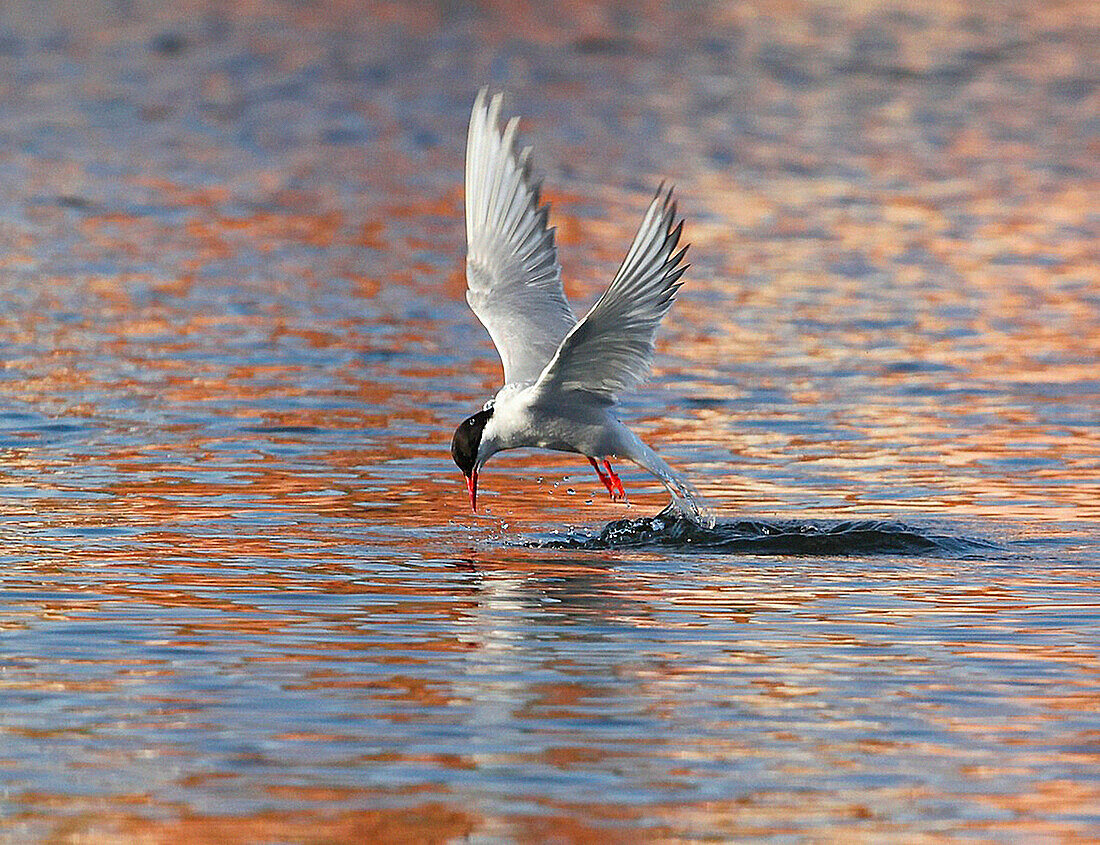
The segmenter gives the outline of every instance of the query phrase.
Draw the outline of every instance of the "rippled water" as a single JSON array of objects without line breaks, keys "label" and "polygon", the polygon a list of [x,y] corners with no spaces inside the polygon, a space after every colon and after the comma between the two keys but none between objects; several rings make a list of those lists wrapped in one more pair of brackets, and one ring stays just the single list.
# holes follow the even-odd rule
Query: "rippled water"
[{"label": "rippled water", "polygon": [[[778,838],[1087,838],[1100,834],[1100,304],[1095,13],[1091,6],[1021,5],[1011,17],[967,5],[836,7],[707,6],[641,15],[630,6],[530,9],[342,4],[182,4],[175,10],[95,3],[12,7],[0,24],[0,841],[493,841]],[[658,180],[676,181],[694,266],[662,333],[653,383],[624,403],[623,417],[699,486],[720,513],[714,530],[669,518],[660,486],[620,466],[632,504],[610,504],[583,460],[537,453],[496,457],[481,477],[485,515],[473,516],[447,450],[452,427],[494,391],[500,364],[462,299],[461,151],[472,93],[485,81],[507,88],[547,180],[570,296],[587,304],[609,279]]]}]

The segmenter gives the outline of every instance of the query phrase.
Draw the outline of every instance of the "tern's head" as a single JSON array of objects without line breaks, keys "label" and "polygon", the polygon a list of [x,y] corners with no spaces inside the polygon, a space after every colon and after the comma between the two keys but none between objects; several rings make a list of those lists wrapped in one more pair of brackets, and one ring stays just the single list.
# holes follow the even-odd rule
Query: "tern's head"
[{"label": "tern's head", "polygon": [[476,501],[478,469],[478,454],[484,428],[493,415],[493,408],[489,407],[464,420],[457,428],[452,439],[451,454],[456,464],[465,475],[472,509],[476,512]]}]

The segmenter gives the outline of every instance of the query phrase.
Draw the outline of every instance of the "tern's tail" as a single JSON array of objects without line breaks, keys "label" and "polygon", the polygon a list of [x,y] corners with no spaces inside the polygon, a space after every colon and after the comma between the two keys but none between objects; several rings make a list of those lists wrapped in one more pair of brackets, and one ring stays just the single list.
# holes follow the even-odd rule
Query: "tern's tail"
[{"label": "tern's tail", "polygon": [[639,439],[634,437],[630,454],[624,456],[629,459],[658,478],[670,493],[672,507],[683,516],[703,526],[713,527],[717,519],[700,494],[688,479],[671,468],[658,454]]}]

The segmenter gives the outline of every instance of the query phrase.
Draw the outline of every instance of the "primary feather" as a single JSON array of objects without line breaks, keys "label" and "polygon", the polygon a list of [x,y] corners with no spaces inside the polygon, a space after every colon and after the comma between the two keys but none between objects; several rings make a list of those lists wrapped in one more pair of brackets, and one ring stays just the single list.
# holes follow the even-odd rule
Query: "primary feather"
[{"label": "primary feather", "polygon": [[536,379],[576,321],[564,293],[552,228],[547,228],[548,205],[539,205],[539,182],[532,177],[528,149],[518,150],[516,140],[518,120],[513,118],[501,132],[499,123],[502,95],[488,99],[487,89],[480,90],[473,107],[467,141],[466,170],[467,302],[489,333],[502,360],[505,384],[529,382]]}]

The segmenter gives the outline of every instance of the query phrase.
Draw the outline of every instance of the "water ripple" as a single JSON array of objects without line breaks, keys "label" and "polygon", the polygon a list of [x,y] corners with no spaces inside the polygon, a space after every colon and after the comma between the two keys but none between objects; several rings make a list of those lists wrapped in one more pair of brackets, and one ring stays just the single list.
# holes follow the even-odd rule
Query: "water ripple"
[{"label": "water ripple", "polygon": [[1000,550],[998,546],[986,540],[944,534],[894,521],[868,520],[830,522],[789,520],[770,521],[742,520],[719,522],[711,528],[666,511],[652,517],[618,520],[607,524],[596,537],[576,533],[563,540],[552,540],[536,544],[548,548],[603,550],[631,548],[659,548],[680,553],[716,553],[797,556],[935,555],[956,557],[981,551],[986,554]]}]

